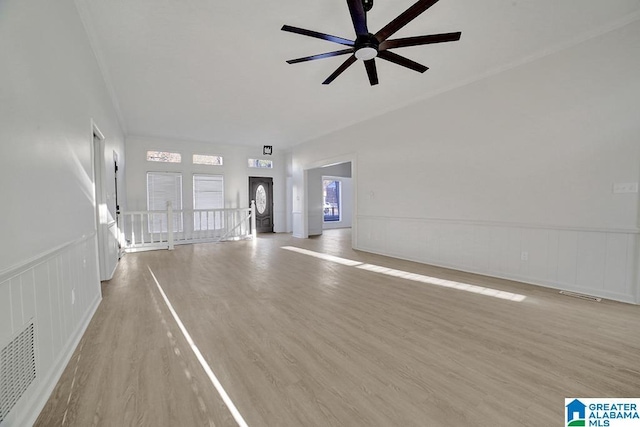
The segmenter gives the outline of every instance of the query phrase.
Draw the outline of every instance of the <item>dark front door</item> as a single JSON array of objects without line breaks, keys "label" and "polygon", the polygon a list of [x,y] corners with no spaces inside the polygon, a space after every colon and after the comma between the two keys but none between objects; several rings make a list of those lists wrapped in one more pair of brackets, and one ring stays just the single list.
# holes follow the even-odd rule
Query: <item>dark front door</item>
[{"label": "dark front door", "polygon": [[256,228],[257,232],[273,232],[273,179],[268,177],[249,177],[249,200],[254,200],[256,205]]}]

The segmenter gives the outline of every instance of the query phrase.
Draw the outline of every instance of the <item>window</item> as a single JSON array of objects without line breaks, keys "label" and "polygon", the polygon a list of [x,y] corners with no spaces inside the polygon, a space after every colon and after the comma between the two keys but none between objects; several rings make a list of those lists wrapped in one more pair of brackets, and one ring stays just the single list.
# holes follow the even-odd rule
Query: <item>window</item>
[{"label": "window", "polygon": [[248,159],[248,167],[253,168],[273,168],[273,161],[271,160],[257,159]]},{"label": "window", "polygon": [[194,230],[211,230],[223,228],[223,212],[213,212],[211,210],[224,208],[224,191],[223,176],[217,175],[194,175],[193,178],[194,222]]},{"label": "window", "polygon": [[340,197],[341,187],[341,182],[336,180],[323,179],[323,217],[325,222],[341,221],[341,211],[340,207],[341,201]]},{"label": "window", "polygon": [[158,151],[147,151],[147,161],[161,162],[170,163],[181,163],[181,154],[179,153],[168,152]]},{"label": "window", "polygon": [[194,154],[193,157],[193,164],[219,166],[223,165],[223,157],[221,156],[206,155]]},{"label": "window", "polygon": [[[147,172],[147,205],[149,211],[167,211],[167,202],[171,201],[174,211],[182,211],[182,175],[179,173],[155,172]],[[168,231],[166,215],[160,214],[151,215],[148,228],[150,233],[163,233]],[[173,228],[174,233],[183,231],[182,212],[174,213]]]}]

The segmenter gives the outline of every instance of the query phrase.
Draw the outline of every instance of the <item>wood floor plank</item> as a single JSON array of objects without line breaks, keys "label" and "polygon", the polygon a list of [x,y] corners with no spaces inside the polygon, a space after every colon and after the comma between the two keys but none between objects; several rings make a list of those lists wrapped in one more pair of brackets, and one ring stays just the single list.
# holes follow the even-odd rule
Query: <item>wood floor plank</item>
[{"label": "wood floor plank", "polygon": [[[608,301],[598,303],[562,296],[553,290],[379,256],[351,250],[350,230],[330,230],[319,238],[300,240],[287,235],[262,235],[255,241],[179,246],[176,250],[131,254],[122,259],[115,278],[104,285],[104,300],[36,425],[103,425],[235,425],[232,417],[204,374],[171,318],[147,270],[149,265],[206,360],[250,426],[361,426],[446,426],[468,424],[487,426],[557,425],[563,421],[564,397],[640,397],[640,307]],[[380,267],[472,285],[525,296],[518,302],[431,284],[350,266],[283,249],[290,245]]]}]

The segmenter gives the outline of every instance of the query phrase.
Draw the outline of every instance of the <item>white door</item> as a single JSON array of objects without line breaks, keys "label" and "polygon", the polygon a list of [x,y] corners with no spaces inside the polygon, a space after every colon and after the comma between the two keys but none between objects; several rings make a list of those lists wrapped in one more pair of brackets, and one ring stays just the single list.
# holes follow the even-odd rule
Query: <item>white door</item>
[{"label": "white door", "polygon": [[[93,141],[95,197],[96,207],[96,227],[98,247],[100,274],[100,280],[107,280],[111,279],[119,257],[118,237],[118,232],[115,199],[115,168],[106,170],[105,145],[105,141],[103,136],[98,129],[94,127]],[[107,174],[110,175],[111,179],[107,179]],[[110,164],[113,164],[110,159]]]}]

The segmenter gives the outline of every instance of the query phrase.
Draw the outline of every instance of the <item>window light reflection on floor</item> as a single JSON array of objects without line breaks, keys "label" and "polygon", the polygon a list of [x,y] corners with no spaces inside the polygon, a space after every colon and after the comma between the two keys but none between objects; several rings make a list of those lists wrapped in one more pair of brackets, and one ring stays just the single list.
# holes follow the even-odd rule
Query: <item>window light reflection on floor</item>
[{"label": "window light reflection on floor", "polygon": [[418,274],[360,262],[309,250],[290,246],[283,246],[282,249],[288,250],[328,261],[335,262],[343,265],[355,267],[363,270],[427,284],[465,291],[478,294],[516,302],[520,302],[525,300],[526,296],[518,294],[475,285],[437,278]]},{"label": "window light reflection on floor", "polygon": [[343,265],[350,266],[356,266],[362,264],[361,262],[351,260],[317,252],[295,247],[289,246],[285,246],[281,248],[283,249],[303,254],[317,258],[338,263]]}]

